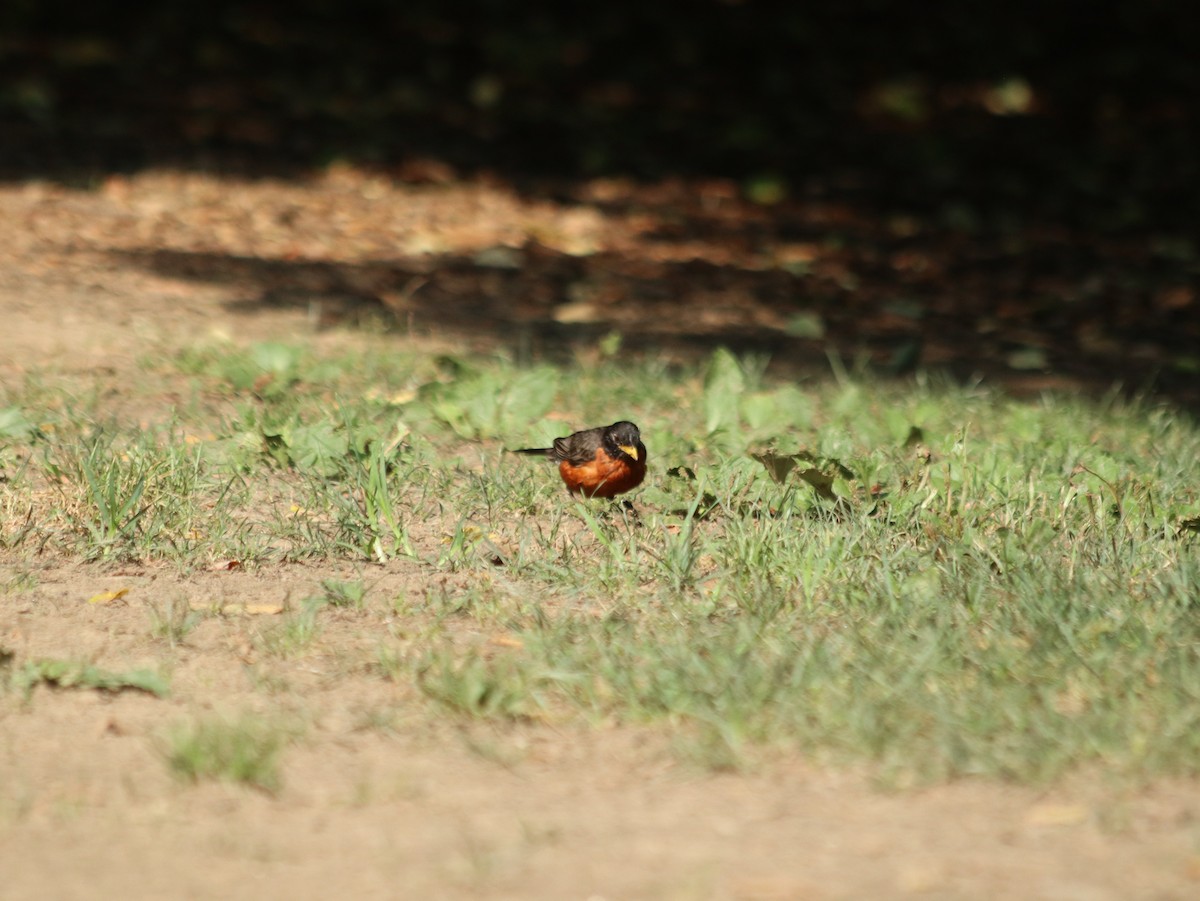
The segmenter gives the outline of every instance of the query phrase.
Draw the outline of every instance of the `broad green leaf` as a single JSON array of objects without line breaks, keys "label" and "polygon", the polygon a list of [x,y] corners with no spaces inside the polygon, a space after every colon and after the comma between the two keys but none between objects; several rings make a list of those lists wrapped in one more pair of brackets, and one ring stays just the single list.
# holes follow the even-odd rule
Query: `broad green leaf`
[{"label": "broad green leaf", "polygon": [[329,422],[317,422],[310,425],[299,425],[289,431],[288,441],[290,457],[294,465],[300,470],[314,470],[327,475],[336,470],[336,463],[348,453],[349,441],[344,431],[336,430]]},{"label": "broad green leaf", "polygon": [[253,361],[261,372],[272,373],[281,376],[290,376],[297,370],[301,357],[301,352],[297,348],[276,342],[268,342],[255,346],[250,353]]},{"label": "broad green leaf", "polygon": [[21,409],[17,407],[11,407],[0,410],[0,438],[8,438],[23,439],[27,437],[34,431],[35,427],[26,417]]},{"label": "broad green leaf", "polygon": [[516,376],[504,393],[503,399],[505,431],[510,431],[544,415],[553,405],[559,382],[557,371],[549,367],[539,367]]},{"label": "broad green leaf", "polygon": [[706,431],[710,434],[722,429],[728,429],[736,426],[739,418],[738,407],[745,388],[745,378],[741,365],[729,350],[722,348],[715,351],[710,361],[704,388],[704,405],[706,416]]}]

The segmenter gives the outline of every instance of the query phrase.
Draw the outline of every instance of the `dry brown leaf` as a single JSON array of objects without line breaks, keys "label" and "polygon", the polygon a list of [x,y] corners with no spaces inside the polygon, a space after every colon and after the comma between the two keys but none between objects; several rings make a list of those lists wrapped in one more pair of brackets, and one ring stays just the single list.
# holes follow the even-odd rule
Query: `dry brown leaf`
[{"label": "dry brown leaf", "polygon": [[248,603],[246,604],[232,604],[224,605],[221,609],[222,615],[230,616],[237,615],[279,615],[286,609],[282,603]]},{"label": "dry brown leaf", "polygon": [[514,648],[518,649],[523,648],[523,641],[513,636],[505,635],[497,635],[489,638],[489,644],[497,646]]},{"label": "dry brown leaf", "polygon": [[1027,812],[1025,818],[1026,824],[1032,826],[1066,826],[1077,825],[1086,821],[1090,813],[1086,806],[1078,804],[1046,802],[1034,805]]},{"label": "dry brown leaf", "polygon": [[586,301],[581,301],[561,305],[556,308],[553,313],[554,318],[557,322],[569,324],[587,323],[596,322],[602,320],[602,315],[595,305]]}]

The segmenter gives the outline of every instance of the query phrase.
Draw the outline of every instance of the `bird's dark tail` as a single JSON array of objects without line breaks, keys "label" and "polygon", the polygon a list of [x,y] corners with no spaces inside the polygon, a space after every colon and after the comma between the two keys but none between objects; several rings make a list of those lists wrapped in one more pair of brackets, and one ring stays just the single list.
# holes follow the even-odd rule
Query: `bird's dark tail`
[{"label": "bird's dark tail", "polygon": [[536,456],[551,456],[554,452],[554,447],[548,448],[535,448],[513,449],[509,449],[509,453]]}]

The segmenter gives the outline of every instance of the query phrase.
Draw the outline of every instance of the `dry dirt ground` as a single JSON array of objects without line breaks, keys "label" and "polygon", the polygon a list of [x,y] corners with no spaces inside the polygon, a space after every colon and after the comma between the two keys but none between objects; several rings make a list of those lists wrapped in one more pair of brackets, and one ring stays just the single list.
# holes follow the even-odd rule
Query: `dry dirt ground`
[{"label": "dry dirt ground", "polygon": [[[765,752],[743,773],[712,773],[685,762],[658,733],[614,726],[467,723],[432,714],[412,687],[346,664],[374,650],[382,630],[405,627],[395,616],[335,614],[311,654],[268,662],[253,640],[263,617],[208,617],[175,649],[151,635],[149,609],[172,596],[215,603],[276,603],[313,593],[321,578],[346,575],[342,567],[291,566],[254,572],[200,572],[184,578],[159,565],[104,567],[0,553],[0,645],[21,661],[49,657],[86,658],[105,668],[167,667],[173,672],[170,698],[37,688],[27,705],[10,692],[0,697],[0,898],[294,898],[753,899],[925,898],[1158,899],[1200,897],[1200,783],[1179,781],[1136,784],[1091,773],[1045,789],[972,781],[936,787],[881,790],[865,772],[824,767],[781,751]],[[265,285],[243,278],[246,261],[335,260],[344,265],[386,254],[465,254],[533,238],[566,254],[605,244],[611,225],[600,213],[528,203],[491,185],[408,188],[340,172],[311,184],[233,184],[206,177],[150,174],[80,190],[42,184],[0,187],[0,379],[41,368],[117,389],[145,348],[177,347],[208,334],[353,343],[354,333],[318,327],[337,298],[318,278],[306,303],[259,303]],[[307,728],[283,758],[284,787],[275,795],[221,784],[186,785],[170,776],[160,751],[170,724],[241,709],[297,719]],[[205,278],[143,265],[149,251],[222,259]],[[400,309],[421,287],[404,281],[392,295],[372,284],[363,289]],[[373,576],[402,588],[422,576],[398,563]],[[117,586],[130,588],[122,602],[94,606],[87,598]],[[573,315],[587,318],[604,299],[580,294]]]}]

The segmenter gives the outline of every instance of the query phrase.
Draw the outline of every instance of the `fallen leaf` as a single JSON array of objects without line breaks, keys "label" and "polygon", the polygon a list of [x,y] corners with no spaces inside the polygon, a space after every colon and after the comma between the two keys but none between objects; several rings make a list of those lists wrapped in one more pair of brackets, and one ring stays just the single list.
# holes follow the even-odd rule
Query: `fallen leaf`
[{"label": "fallen leaf", "polygon": [[599,321],[603,316],[593,303],[583,301],[559,305],[553,312],[554,319],[558,322],[567,324],[590,323]]},{"label": "fallen leaf", "polygon": [[1037,804],[1030,808],[1025,817],[1026,824],[1032,826],[1065,826],[1076,825],[1086,821],[1089,815],[1089,811],[1087,807],[1077,804],[1046,802],[1048,803]]},{"label": "fallen leaf", "polygon": [[797,472],[799,477],[813,488],[820,497],[829,500],[837,500],[837,496],[832,489],[835,477],[815,468],[808,468]]},{"label": "fallen leaf", "polygon": [[248,603],[246,604],[232,604],[224,605],[221,609],[221,614],[226,616],[235,615],[279,615],[286,609],[282,603]]},{"label": "fallen leaf", "polygon": [[1177,530],[1181,533],[1187,531],[1196,532],[1200,532],[1200,516],[1181,519]]},{"label": "fallen leaf", "polygon": [[838,478],[853,480],[856,475],[837,459],[819,456],[805,450],[792,454],[780,454],[770,451],[759,453],[751,453],[750,456],[765,467],[774,481],[781,483],[787,480],[788,475],[802,463],[816,464],[797,471],[800,478],[814,488],[819,495],[827,499],[836,499],[832,488],[833,482]]},{"label": "fallen leaf", "polygon": [[785,326],[785,331],[795,337],[820,340],[825,337],[826,330],[825,325],[819,314],[809,311],[804,311],[796,314],[789,319]]},{"label": "fallen leaf", "polygon": [[1043,349],[1034,347],[1025,347],[1013,351],[1005,358],[1009,368],[1019,370],[1038,370],[1046,368],[1048,364],[1047,354]]},{"label": "fallen leaf", "polygon": [[130,589],[125,587],[114,590],[106,591],[97,594],[88,599],[88,604],[107,604],[125,597],[128,593]]},{"label": "fallen leaf", "polygon": [[245,612],[252,615],[275,615],[280,614],[285,610],[285,605],[281,603],[258,603],[244,605]]},{"label": "fallen leaf", "polygon": [[507,635],[496,635],[489,638],[489,644],[497,646],[507,647],[519,649],[524,647],[522,639]]},{"label": "fallen leaf", "polygon": [[239,560],[231,559],[216,562],[210,566],[210,570],[215,571],[231,571],[241,568],[242,564]]},{"label": "fallen leaf", "polygon": [[762,454],[751,454],[752,458],[763,465],[767,470],[773,480],[779,483],[784,482],[791,471],[797,465],[794,457],[790,455],[778,455],[771,453]]}]

